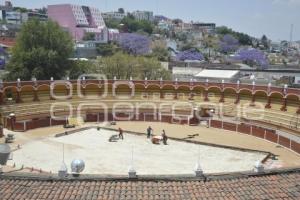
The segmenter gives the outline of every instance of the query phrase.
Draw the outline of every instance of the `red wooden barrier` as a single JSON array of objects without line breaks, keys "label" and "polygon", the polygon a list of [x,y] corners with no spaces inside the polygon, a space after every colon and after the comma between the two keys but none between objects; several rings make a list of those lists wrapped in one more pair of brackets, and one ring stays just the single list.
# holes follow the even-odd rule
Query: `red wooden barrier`
[{"label": "red wooden barrier", "polygon": [[300,154],[300,144],[293,141],[291,143],[291,149],[296,152]]},{"label": "red wooden barrier", "polygon": [[231,123],[227,122],[223,122],[223,129],[232,131],[236,131],[236,124]]},{"label": "red wooden barrier", "polygon": [[265,129],[264,128],[256,127],[257,126],[252,126],[252,135],[260,138],[264,138],[265,133]]},{"label": "red wooden barrier", "polygon": [[275,131],[267,130],[266,133],[266,138],[265,139],[271,142],[276,143],[277,143],[278,137],[279,136],[275,133],[273,132]]},{"label": "red wooden barrier", "polygon": [[242,124],[244,123],[238,125],[238,132],[240,132],[246,134],[251,134],[251,126],[246,124]]},{"label": "red wooden barrier", "polygon": [[216,128],[222,128],[222,122],[220,121],[215,120],[211,120],[211,127]]},{"label": "red wooden barrier", "polygon": [[290,139],[287,138],[282,136],[279,136],[279,144],[285,147],[290,148]]}]

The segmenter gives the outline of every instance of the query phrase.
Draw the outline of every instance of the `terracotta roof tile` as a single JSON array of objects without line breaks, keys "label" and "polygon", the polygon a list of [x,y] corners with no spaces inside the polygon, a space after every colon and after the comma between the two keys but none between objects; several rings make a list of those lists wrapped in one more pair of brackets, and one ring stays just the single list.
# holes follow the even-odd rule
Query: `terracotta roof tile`
[{"label": "terracotta roof tile", "polygon": [[0,188],[1,200],[19,199],[38,200],[38,199],[47,200],[73,199],[76,200],[119,199],[130,200],[139,199],[143,200],[152,199],[205,199],[262,199],[300,199],[300,171],[293,171],[291,172],[286,172],[253,176],[247,176],[228,178],[208,178],[204,180],[167,180],[144,180],[140,179],[134,180],[122,179],[100,180],[86,179],[70,180],[48,179],[6,176],[0,177]]}]

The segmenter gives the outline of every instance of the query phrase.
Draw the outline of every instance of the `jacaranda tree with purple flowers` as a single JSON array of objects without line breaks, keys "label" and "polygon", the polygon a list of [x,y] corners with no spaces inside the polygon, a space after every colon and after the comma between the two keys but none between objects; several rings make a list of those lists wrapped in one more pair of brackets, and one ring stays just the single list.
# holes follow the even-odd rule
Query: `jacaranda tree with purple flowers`
[{"label": "jacaranda tree with purple flowers", "polygon": [[240,49],[237,53],[236,52],[235,59],[240,60],[249,65],[252,66],[256,65],[263,69],[265,69],[267,68],[269,64],[268,60],[266,56],[262,51],[253,48],[251,49]]},{"label": "jacaranda tree with purple flowers", "polygon": [[183,51],[178,53],[176,57],[176,59],[180,61],[191,60],[200,61],[204,60],[204,57],[201,53],[194,49],[188,49],[190,50]]},{"label": "jacaranda tree with purple flowers", "polygon": [[147,36],[139,35],[141,34],[129,33],[125,33],[121,34],[118,42],[121,48],[130,54],[137,55],[144,55],[149,53],[150,49],[150,40]]},{"label": "jacaranda tree with purple flowers", "polygon": [[233,52],[234,52],[238,49],[239,45],[239,41],[231,35],[227,34],[226,35],[225,34],[221,40],[220,39],[219,46],[219,50],[223,53],[227,54]]}]

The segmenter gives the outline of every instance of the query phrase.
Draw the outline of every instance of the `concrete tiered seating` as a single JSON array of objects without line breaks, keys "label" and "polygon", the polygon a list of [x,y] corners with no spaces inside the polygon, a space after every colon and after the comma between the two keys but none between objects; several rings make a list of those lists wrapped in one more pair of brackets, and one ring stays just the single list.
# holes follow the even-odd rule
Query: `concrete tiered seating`
[{"label": "concrete tiered seating", "polygon": [[22,102],[32,102],[34,98],[34,94],[31,92],[25,92],[27,93],[23,92],[22,91],[21,96]]},{"label": "concrete tiered seating", "polygon": [[[194,101],[190,101],[190,92],[177,92],[177,100],[174,100],[175,95],[175,91],[164,91],[164,98],[160,99],[160,92],[150,91],[145,92],[139,91],[135,93],[134,97],[130,98],[127,100],[119,100],[112,96],[111,92],[104,98],[89,99],[85,98],[80,98],[77,94],[77,90],[74,89],[72,98],[67,100],[50,100],[50,91],[38,91],[38,97],[40,101],[36,102],[33,102],[33,97],[32,93],[26,93],[20,94],[23,102],[19,104],[14,103],[11,105],[7,105],[1,106],[3,116],[7,116],[11,113],[15,113],[18,119],[25,119],[32,116],[49,116],[51,106],[54,103],[68,103],[71,105],[71,109],[75,112],[80,104],[106,103],[106,104],[110,109],[112,107],[114,102],[126,102],[141,103],[145,102],[154,104],[166,102],[172,105],[174,101],[181,102],[192,102],[195,107],[199,102],[203,106],[204,103],[211,107],[211,104],[216,104],[216,109],[220,104],[220,94],[218,93],[208,97],[209,101],[205,103],[203,94],[199,93],[193,96]],[[271,99],[271,109],[264,109],[264,116],[261,120],[270,123],[288,127],[294,127],[298,126],[299,120],[295,113],[299,107],[297,103],[298,102],[288,101],[287,106],[287,111],[285,112],[281,111],[282,104],[282,100]],[[223,113],[227,116],[236,117],[238,110],[236,106],[250,105],[252,100],[251,96],[243,95],[240,96],[240,103],[236,105],[234,103],[236,99],[235,95],[231,96],[225,95],[225,102],[221,104]],[[256,97],[255,106],[250,108],[249,116],[256,117],[261,114],[261,112],[250,109],[261,108],[257,105],[261,104],[263,109],[267,102],[267,98]],[[69,112],[70,108],[64,104],[59,106],[55,106],[53,112],[62,113]],[[100,90],[94,89],[88,89],[86,92],[86,96],[96,96],[100,94]],[[175,109],[180,110],[184,113],[191,110],[191,107],[184,105],[177,105]],[[101,108],[90,105],[82,107],[83,110],[96,111]],[[57,91],[54,93],[58,96],[67,96],[66,91]],[[122,93],[128,95],[128,91],[121,91],[116,94],[122,97]]]}]

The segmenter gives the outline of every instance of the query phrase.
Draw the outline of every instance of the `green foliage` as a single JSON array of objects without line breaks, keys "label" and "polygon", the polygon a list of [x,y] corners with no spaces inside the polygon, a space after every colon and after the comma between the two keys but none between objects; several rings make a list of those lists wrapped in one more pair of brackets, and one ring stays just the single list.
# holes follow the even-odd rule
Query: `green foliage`
[{"label": "green foliage", "polygon": [[13,11],[17,11],[23,13],[25,13],[29,11],[27,8],[21,7],[15,7],[14,6]]},{"label": "green foliage", "polygon": [[124,14],[125,12],[124,8],[119,8],[118,11],[119,13]]},{"label": "green foliage", "polygon": [[105,20],[106,25],[109,29],[110,28],[118,29],[124,32],[134,33],[139,32],[143,32],[148,34],[152,34],[154,30],[154,24],[148,21],[144,20],[139,21],[134,18],[133,16],[129,15],[120,20],[114,19],[109,19]]},{"label": "green foliage", "polygon": [[37,9],[37,12],[41,14],[45,14],[46,16],[47,12],[47,8],[46,7],[42,7],[42,8]]},{"label": "green foliage", "polygon": [[169,60],[170,55],[168,49],[161,47],[157,47],[159,46],[155,47],[152,50],[151,57],[154,57],[158,59],[159,61],[166,62]]},{"label": "green foliage", "polygon": [[89,61],[72,61],[71,63],[71,67],[69,71],[68,70],[68,74],[70,78],[70,79],[74,79],[74,80],[79,78],[79,76],[83,75],[81,74],[86,74],[90,72],[91,68],[93,67],[93,63]]},{"label": "green foliage", "polygon": [[269,41],[266,35],[263,35],[261,39],[261,43],[264,47],[264,49],[269,49],[270,47]]},{"label": "green foliage", "polygon": [[112,19],[105,19],[105,23],[108,28],[115,29],[121,29],[120,23],[122,22],[120,20]]},{"label": "green foliage", "polygon": [[135,17],[130,16],[126,16],[125,18],[121,20],[121,24],[123,24],[125,30],[126,29],[128,32],[133,33],[131,32],[136,32],[140,30],[149,34],[152,34],[154,29],[154,24],[151,23],[151,22],[144,20],[139,21],[134,18]]},{"label": "green foliage", "polygon": [[0,24],[6,24],[8,22],[6,20],[2,19],[0,19]]},{"label": "green foliage", "polygon": [[112,43],[108,43],[106,44],[99,44],[97,47],[97,53],[102,56],[111,56],[113,55],[117,52],[121,50],[116,44]]},{"label": "green foliage", "polygon": [[166,80],[170,80],[171,76],[170,72],[162,68],[160,63],[157,59],[153,58],[148,58],[140,56],[133,56],[119,52],[114,55],[110,57],[104,57],[98,60],[91,70],[91,73],[100,73],[104,74],[108,77],[106,78],[113,79],[115,75],[119,79],[123,79],[127,80],[131,77],[135,79],[143,79],[146,77],[152,80],[156,80],[161,77]]},{"label": "green foliage", "polygon": [[174,19],[172,22],[172,23],[177,25],[181,23],[182,23],[184,22],[180,19]]},{"label": "green foliage", "polygon": [[205,60],[209,60],[210,56],[211,58],[212,53],[216,51],[218,48],[219,43],[220,41],[218,37],[208,34],[205,34],[203,39],[203,43],[204,49],[205,47],[208,51],[208,52],[204,54]]},{"label": "green foliage", "polygon": [[87,32],[86,32],[83,38],[84,41],[94,41],[95,39],[95,33]]},{"label": "green foliage", "polygon": [[220,26],[222,27],[217,27],[216,29],[216,33],[222,35],[227,35],[227,34],[231,35],[239,40],[239,43],[242,45],[252,45],[252,37],[244,33],[242,33],[234,31],[231,29],[225,26]]},{"label": "green foliage", "polygon": [[187,33],[182,32],[178,32],[180,33],[175,34],[175,39],[183,42],[187,42],[188,37]]},{"label": "green foliage", "polygon": [[42,22],[34,19],[23,24],[20,32],[18,35],[16,44],[12,50],[12,57],[7,67],[8,72],[9,72],[6,78],[10,80],[15,80],[20,77],[23,80],[29,80],[34,77],[40,80],[48,79],[52,77],[59,79],[63,77],[70,66],[70,63],[68,59],[73,53],[74,45],[69,34],[63,31],[58,24],[52,21]]},{"label": "green foliage", "polygon": [[198,49],[196,47],[196,43],[192,41],[191,41],[184,43],[180,48],[181,51],[185,51],[191,49]]}]

